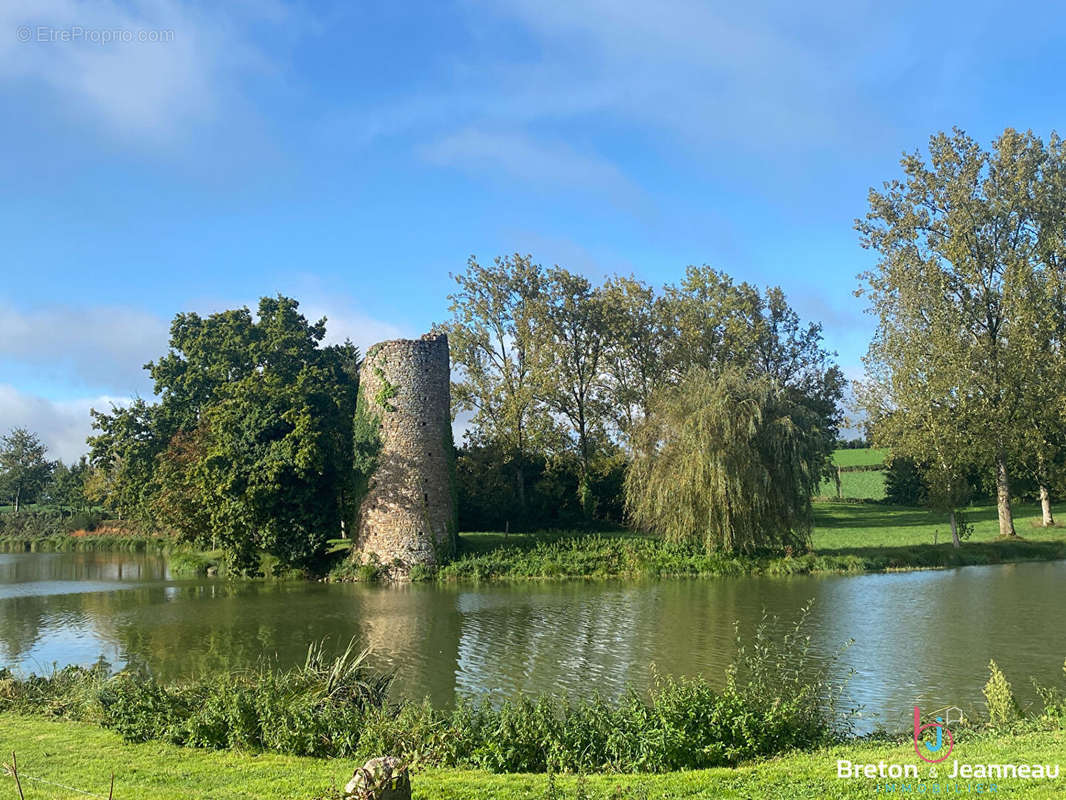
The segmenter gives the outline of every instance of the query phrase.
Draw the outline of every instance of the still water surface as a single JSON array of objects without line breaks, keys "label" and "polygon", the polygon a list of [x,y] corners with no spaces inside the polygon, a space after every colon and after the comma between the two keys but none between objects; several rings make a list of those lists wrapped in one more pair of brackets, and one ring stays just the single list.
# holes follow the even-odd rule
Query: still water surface
[{"label": "still water surface", "polygon": [[1035,699],[1029,678],[1061,684],[1066,645],[1066,562],[1019,564],[881,575],[772,578],[753,577],[645,582],[571,582],[481,586],[367,586],[351,584],[225,582],[220,580],[171,580],[161,559],[138,554],[86,553],[0,554],[0,662],[25,672],[50,670],[53,664],[89,664],[102,657],[115,666],[142,665],[164,679],[253,665],[265,654],[287,665],[303,661],[308,643],[324,638],[345,644],[352,637],[373,648],[375,664],[396,671],[395,693],[447,705],[458,696],[503,696],[521,693],[615,694],[628,685],[643,689],[660,675],[702,675],[718,683],[735,654],[734,622],[749,633],[765,611],[789,618],[812,599],[812,648],[825,662],[850,638],[856,641],[831,668],[838,679],[852,669],[848,695],[865,707],[865,729],[877,722],[901,729],[913,704],[932,709],[952,704],[979,713],[989,658],[998,661],[1024,702]]}]

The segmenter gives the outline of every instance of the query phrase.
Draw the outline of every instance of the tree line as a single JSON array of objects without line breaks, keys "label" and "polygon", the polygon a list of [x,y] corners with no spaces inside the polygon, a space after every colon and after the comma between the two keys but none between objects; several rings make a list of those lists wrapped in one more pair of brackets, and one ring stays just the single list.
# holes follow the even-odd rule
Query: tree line
[{"label": "tree line", "polygon": [[0,504],[8,503],[16,516],[29,504],[45,503],[67,513],[84,512],[92,505],[86,494],[86,482],[91,470],[84,455],[78,462],[68,465],[61,460],[49,460],[46,447],[36,434],[23,427],[16,427],[0,438]]},{"label": "tree line", "polygon": [[[473,257],[456,277],[447,319],[434,328],[449,335],[453,364],[453,407],[469,424],[457,461],[460,525],[465,529],[530,528],[610,520],[717,549],[789,548],[809,543],[810,496],[827,468],[840,424],[844,378],[823,344],[821,325],[802,321],[779,288],[760,289],[706,266],[689,267],[680,281],[656,288],[633,277],[613,276],[600,282],[516,253],[483,265]],[[1062,139],[1007,130],[986,149],[960,130],[932,136],[927,154],[905,154],[900,177],[870,191],[867,215],[856,223],[863,245],[878,256],[859,286],[877,322],[858,396],[873,445],[890,448],[892,496],[913,498],[950,515],[956,546],[968,529],[958,512],[988,486],[996,496],[1001,536],[1016,536],[1011,499],[1021,490],[1040,498],[1043,524],[1054,524],[1050,499],[1066,487],[1066,155]],[[0,443],[0,492],[16,509],[46,494],[65,504],[100,504],[147,527],[166,528],[193,542],[225,550],[237,568],[253,570],[262,551],[288,565],[310,567],[323,557],[329,540],[351,531],[367,466],[354,427],[360,355],[352,344],[324,346],[325,320],[308,322],[290,297],[262,298],[255,315],[247,307],[209,315],[179,314],[172,323],[168,351],[148,366],[157,399],[94,413],[88,460],[73,466],[52,464],[32,433],[16,429]]]},{"label": "tree line", "polygon": [[[678,538],[703,541],[708,547],[746,550],[778,544],[802,544],[809,529],[810,494],[824,471],[836,438],[843,378],[823,344],[820,325],[802,322],[779,288],[760,289],[705,266],[688,268],[683,280],[657,290],[632,277],[614,276],[598,284],[558,266],[544,268],[527,255],[500,257],[487,267],[471,258],[450,297],[451,318],[435,327],[450,334],[454,412],[470,415],[468,431],[457,458],[459,512],[463,529],[548,527],[622,520]],[[254,315],[247,307],[208,315],[179,313],[172,322],[167,353],[146,365],[156,398],[93,412],[88,458],[73,468],[50,466],[27,470],[13,497],[23,504],[47,482],[77,484],[81,497],[146,530],[169,531],[204,548],[223,549],[234,571],[256,572],[263,552],[287,567],[314,568],[326,555],[329,541],[351,532],[369,464],[361,452],[356,410],[360,354],[353,345],[323,345],[326,321],[308,322],[294,299],[263,297]],[[37,455],[27,461],[48,465],[41,443],[26,432],[14,432],[13,444]],[[678,494],[693,498],[699,508],[679,514]]]},{"label": "tree line", "polygon": [[[749,549],[785,541],[801,545],[809,525],[809,499],[823,473],[837,437],[844,377],[823,344],[820,324],[803,322],[779,288],[761,289],[706,266],[688,268],[682,281],[657,289],[633,277],[613,276],[598,284],[558,266],[546,267],[518,253],[484,266],[472,257],[449,298],[451,318],[437,329],[448,333],[454,366],[453,405],[471,418],[459,463],[461,524],[494,527],[542,525],[565,507],[571,519],[623,519],[681,538],[706,539],[709,545]],[[677,502],[687,488],[695,507]]]}]

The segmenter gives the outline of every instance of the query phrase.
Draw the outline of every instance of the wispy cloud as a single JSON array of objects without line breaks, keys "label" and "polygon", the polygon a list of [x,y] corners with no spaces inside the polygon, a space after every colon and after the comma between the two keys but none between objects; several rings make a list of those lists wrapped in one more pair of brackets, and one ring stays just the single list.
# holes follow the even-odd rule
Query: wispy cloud
[{"label": "wispy cloud", "polygon": [[580,187],[586,191],[605,194],[618,201],[632,203],[638,200],[638,191],[615,165],[595,155],[580,152],[566,143],[539,141],[523,133],[490,131],[476,128],[468,128],[444,137],[422,148],[421,155],[431,163],[497,176],[504,180],[517,179],[525,183],[553,188],[564,187]]},{"label": "wispy cloud", "polygon": [[[584,135],[579,145],[569,134],[574,130],[629,133],[653,144],[668,159],[679,145],[696,158],[693,167],[731,168],[753,154],[802,168],[802,160],[779,157],[849,147],[883,135],[882,113],[867,91],[871,82],[886,79],[870,62],[869,40],[854,33],[873,25],[881,36],[895,36],[899,30],[872,3],[833,4],[833,8],[817,9],[772,3],[770,8],[685,0],[668,0],[652,5],[634,0],[462,0],[468,30],[479,46],[459,55],[432,85],[383,105],[338,111],[319,120],[319,135],[362,147],[384,138],[409,140],[430,163],[505,177],[527,185],[568,190],[590,187],[633,204],[642,192],[624,153],[595,152],[590,144],[604,138]],[[908,70],[914,65],[904,38],[898,40],[899,63],[887,71]]]},{"label": "wispy cloud", "polygon": [[[867,3],[834,4],[832,8],[793,7],[785,3],[759,7],[742,4],[708,4],[699,0],[664,0],[651,6],[635,0],[577,0],[545,3],[538,0],[467,0],[472,14],[486,14],[520,25],[539,46],[538,56],[504,70],[501,94],[509,93],[515,84],[538,87],[542,102],[553,97],[557,114],[602,113],[674,133],[686,143],[704,148],[726,142],[744,146],[790,148],[847,136],[854,129],[863,73],[852,68],[869,55],[868,41],[854,32],[870,22],[877,10]],[[583,104],[575,107],[572,98],[580,98]]]},{"label": "wispy cloud", "polygon": [[[770,159],[783,170],[809,170],[812,158],[848,151],[866,153],[879,142],[897,151],[900,115],[918,100],[933,105],[957,95],[955,78],[941,73],[945,56],[931,57],[921,29],[909,26],[905,15],[866,0],[809,6],[777,2],[750,4],[709,4],[700,0],[665,0],[651,5],[635,0],[461,0],[467,32],[478,45],[453,56],[449,67],[416,94],[400,95],[394,102],[339,111],[320,120],[322,134],[362,147],[377,139],[410,139],[438,161],[498,169],[529,184],[580,187],[582,179],[639,184],[623,152],[590,154],[588,143],[621,133],[637,146],[650,145],[669,160],[679,145],[692,169],[742,170],[752,156]],[[971,54],[962,45],[950,51],[955,76]],[[576,153],[593,162],[584,169],[567,170]],[[547,176],[521,164],[548,165]],[[582,130],[581,146],[568,135]],[[961,22],[969,32],[976,22]]]},{"label": "wispy cloud", "polygon": [[0,83],[41,92],[41,105],[61,106],[72,117],[94,123],[126,142],[174,144],[195,128],[218,122],[224,111],[240,103],[239,83],[242,76],[274,71],[272,61],[246,36],[248,24],[256,18],[275,23],[286,16],[283,5],[269,4],[257,13],[250,7],[212,8],[169,0],[134,0],[130,4],[104,0],[40,0],[34,3],[7,3],[0,5]]},{"label": "wispy cloud", "polygon": [[326,317],[326,344],[340,344],[348,339],[364,353],[372,345],[382,341],[404,337],[410,334],[394,324],[373,318],[343,299],[324,300],[312,298],[307,302],[301,304],[301,311],[311,322]]}]

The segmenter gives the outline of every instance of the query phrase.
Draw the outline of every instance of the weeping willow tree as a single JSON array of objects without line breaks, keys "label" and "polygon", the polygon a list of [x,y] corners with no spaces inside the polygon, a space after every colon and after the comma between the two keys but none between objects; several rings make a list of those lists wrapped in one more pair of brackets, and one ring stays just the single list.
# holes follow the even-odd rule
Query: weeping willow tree
[{"label": "weeping willow tree", "polygon": [[676,542],[700,541],[707,550],[748,553],[762,549],[805,548],[810,544],[811,500],[827,455],[817,415],[791,398],[790,393],[765,377],[753,377],[731,368],[717,375],[701,368],[692,370],[678,385],[662,390],[653,401],[651,412],[634,437],[634,457],[625,483],[627,511],[633,524]]}]

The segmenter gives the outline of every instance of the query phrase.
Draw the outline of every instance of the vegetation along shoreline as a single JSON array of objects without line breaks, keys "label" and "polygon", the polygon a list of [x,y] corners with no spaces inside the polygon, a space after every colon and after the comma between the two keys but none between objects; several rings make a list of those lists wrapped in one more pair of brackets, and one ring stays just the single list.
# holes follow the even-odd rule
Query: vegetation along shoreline
[{"label": "vegetation along shoreline", "polygon": [[[771,553],[751,555],[708,553],[698,546],[669,542],[623,530],[583,531],[544,531],[521,534],[461,533],[459,555],[445,566],[412,570],[410,580],[437,582],[591,579],[630,579],[759,575],[852,574],[936,569],[995,564],[1066,559],[1066,530],[1033,526],[1023,537],[1000,538],[995,528],[995,509],[991,506],[973,506],[966,513],[974,528],[973,536],[956,548],[945,534],[946,526],[936,513],[881,504],[829,501],[815,504],[814,552],[787,554]],[[163,535],[145,535],[127,531],[82,534],[56,533],[46,536],[0,536],[0,552],[144,552],[165,558],[171,575],[176,578],[202,576],[243,577],[227,571],[223,552],[202,551]],[[265,558],[259,575],[270,578],[373,582],[383,578],[384,565],[339,559],[333,567],[318,573],[280,568]],[[1019,519],[1039,514],[1037,506],[1017,505]]]}]

